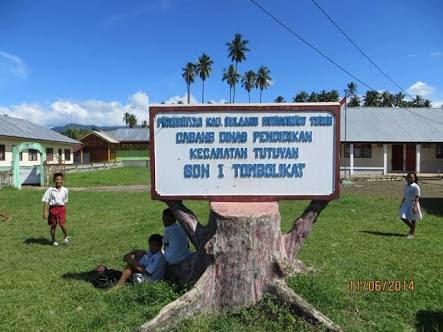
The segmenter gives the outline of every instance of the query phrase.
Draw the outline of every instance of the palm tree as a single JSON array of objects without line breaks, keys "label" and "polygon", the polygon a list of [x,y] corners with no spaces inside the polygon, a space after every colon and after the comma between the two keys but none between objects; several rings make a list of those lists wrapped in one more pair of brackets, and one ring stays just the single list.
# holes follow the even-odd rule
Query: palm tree
[{"label": "palm tree", "polygon": [[309,95],[308,100],[308,102],[317,102],[319,101],[319,97],[318,93],[314,92],[313,92]]},{"label": "palm tree", "polygon": [[144,128],[148,128],[148,125],[147,120],[144,120],[142,123],[141,127]]},{"label": "palm tree", "polygon": [[130,114],[128,121],[129,128],[135,128],[133,127],[137,126],[137,119],[135,115],[134,114]]},{"label": "palm tree", "polygon": [[270,75],[270,71],[266,66],[262,66],[258,69],[257,73],[256,82],[256,87],[260,89],[260,104],[262,101],[262,95],[263,89],[267,89],[270,86],[272,79]]},{"label": "palm tree", "polygon": [[250,70],[246,72],[245,72],[241,80],[242,86],[248,93],[248,99],[249,103],[251,102],[250,95],[251,90],[256,86],[256,84],[257,76],[255,72],[251,70]]},{"label": "palm tree", "polygon": [[196,65],[196,71],[202,81],[202,103],[204,103],[204,87],[205,81],[210,75],[212,71],[213,60],[206,54],[204,53],[200,56]]},{"label": "palm tree", "polygon": [[381,106],[386,107],[392,107],[394,103],[394,96],[388,91],[383,91],[383,93],[381,95]]},{"label": "palm tree", "polygon": [[348,97],[352,97],[356,96],[357,90],[357,84],[353,83],[355,82],[351,82],[347,84],[347,88],[345,90],[345,96]]},{"label": "palm tree", "polygon": [[430,100],[426,99],[425,99],[423,103],[423,107],[430,108],[432,107],[432,102]]},{"label": "palm tree", "polygon": [[123,118],[123,123],[124,121],[125,125],[128,125],[129,123],[129,119],[131,114],[127,112],[125,112]]},{"label": "palm tree", "polygon": [[225,68],[223,75],[222,80],[227,82],[229,86],[229,101],[231,104],[232,100],[232,90],[236,83],[238,83],[240,75],[237,72],[234,66],[234,65],[231,64],[227,69]]},{"label": "palm tree", "polygon": [[405,100],[404,102],[405,94],[403,92],[399,92],[393,96],[393,102],[394,106],[399,107],[405,106]]},{"label": "palm tree", "polygon": [[321,102],[327,102],[328,100],[328,96],[326,91],[324,90],[322,90],[318,95],[318,101]]},{"label": "palm tree", "polygon": [[367,90],[364,97],[364,106],[380,107],[380,96],[378,91],[374,90]]},{"label": "palm tree", "polygon": [[[247,45],[249,41],[242,38],[242,36],[240,33],[236,33],[232,41],[225,44],[228,48],[228,57],[229,57],[231,61],[235,62],[235,69],[237,73],[238,62],[239,63],[240,63],[245,60],[246,60],[246,53],[250,51],[247,47]],[[236,86],[234,83],[233,95],[232,102],[235,102],[235,96]]]},{"label": "palm tree", "polygon": [[352,96],[348,104],[349,107],[359,107],[361,102],[360,99],[360,97],[356,96]]},{"label": "palm tree", "polygon": [[196,73],[196,66],[193,62],[188,62],[182,69],[182,76],[186,82],[187,86],[187,103],[190,104],[190,87],[193,82],[194,84],[194,80]]},{"label": "palm tree", "polygon": [[293,97],[293,102],[307,102],[309,98],[309,97],[308,93],[304,91],[299,91],[301,92],[297,93],[295,97]]},{"label": "palm tree", "polygon": [[331,102],[335,102],[339,100],[339,94],[337,90],[332,90],[326,93],[326,100],[324,101]]},{"label": "palm tree", "polygon": [[285,100],[283,96],[277,96],[274,100],[275,103],[285,103]]},{"label": "palm tree", "polygon": [[423,107],[423,105],[424,101],[422,97],[418,95],[416,95],[416,96],[411,102],[411,107]]}]

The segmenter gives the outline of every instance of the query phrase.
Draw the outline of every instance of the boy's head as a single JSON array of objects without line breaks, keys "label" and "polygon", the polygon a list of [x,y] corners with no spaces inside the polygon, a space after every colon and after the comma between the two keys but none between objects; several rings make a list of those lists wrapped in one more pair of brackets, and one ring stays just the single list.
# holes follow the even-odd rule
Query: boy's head
[{"label": "boy's head", "polygon": [[163,243],[163,236],[159,234],[154,234],[149,237],[148,242],[149,246],[149,250],[152,252],[157,252],[160,250],[161,250]]},{"label": "boy's head", "polygon": [[175,217],[170,208],[168,208],[163,210],[163,215],[162,217],[164,226],[167,227],[173,225],[176,221]]},{"label": "boy's head", "polygon": [[55,183],[56,187],[60,187],[63,183],[64,179],[63,173],[54,173],[53,178],[53,182]]}]

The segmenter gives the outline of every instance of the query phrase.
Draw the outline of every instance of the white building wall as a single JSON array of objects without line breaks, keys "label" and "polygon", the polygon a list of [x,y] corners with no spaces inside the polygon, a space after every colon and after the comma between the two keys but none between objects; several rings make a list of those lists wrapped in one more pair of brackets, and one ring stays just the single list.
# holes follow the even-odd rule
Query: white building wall
[{"label": "white building wall", "polygon": [[421,173],[443,173],[443,159],[437,159],[436,156],[436,144],[432,144],[428,145],[424,143],[421,147]]},{"label": "white building wall", "polygon": [[[356,158],[354,154],[354,172],[362,172],[366,173],[379,172],[381,173],[383,169],[383,144],[371,144],[371,158]],[[344,158],[344,144],[341,144],[341,167],[349,167],[350,163],[350,158]],[[389,163],[389,148],[388,150],[388,165]],[[358,168],[367,168],[366,170]],[[378,170],[372,168],[379,168]]]},{"label": "white building wall", "polygon": [[[383,169],[383,144],[372,144],[372,153],[371,158],[356,158],[354,155],[354,173],[382,173]],[[443,173],[443,159],[436,159],[436,144],[421,144],[420,155],[420,173]],[[387,171],[392,173],[392,144],[387,144]],[[350,162],[349,158],[344,158],[344,144],[341,144],[341,164],[342,170],[344,167],[349,168]]]},{"label": "white building wall", "polygon": [[[54,152],[54,156],[53,161],[48,161],[48,164],[57,164],[59,159],[58,158],[58,150],[62,148],[62,160],[66,164],[73,164],[74,160],[73,151],[73,145],[67,144],[62,144],[54,142],[39,142],[44,148],[53,148]],[[0,145],[5,145],[5,160],[0,160],[0,167],[10,167],[12,163],[12,149],[14,145],[18,145],[24,142],[33,142],[29,140],[4,138],[0,138]],[[22,161],[20,161],[20,166],[33,166],[40,165],[40,155],[38,152],[36,161],[29,161],[29,153],[27,149],[22,152]],[[64,159],[64,150],[69,148],[71,157],[69,161]]]}]

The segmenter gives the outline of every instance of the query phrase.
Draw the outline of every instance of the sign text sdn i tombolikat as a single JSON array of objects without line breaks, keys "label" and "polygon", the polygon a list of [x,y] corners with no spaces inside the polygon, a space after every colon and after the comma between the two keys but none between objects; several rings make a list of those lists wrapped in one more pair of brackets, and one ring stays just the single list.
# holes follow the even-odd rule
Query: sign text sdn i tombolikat
[{"label": "sign text sdn i tombolikat", "polygon": [[152,198],[163,200],[194,199],[203,199],[215,201],[265,201],[289,199],[315,199],[330,200],[338,197],[339,191],[340,103],[333,103],[236,105],[231,104],[219,105],[158,105],[150,107],[150,149]]}]

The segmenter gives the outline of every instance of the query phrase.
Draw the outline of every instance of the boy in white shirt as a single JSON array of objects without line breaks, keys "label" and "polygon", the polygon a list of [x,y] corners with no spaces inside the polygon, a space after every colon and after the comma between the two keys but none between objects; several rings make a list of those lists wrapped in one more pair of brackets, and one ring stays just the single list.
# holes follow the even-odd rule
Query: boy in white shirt
[{"label": "boy in white shirt", "polygon": [[138,283],[150,281],[159,281],[163,279],[165,270],[166,263],[161,250],[163,243],[163,237],[159,234],[154,234],[149,237],[148,242],[149,247],[147,251],[138,250],[134,250],[126,254],[122,259],[128,264],[123,271],[121,276],[116,285],[109,290],[116,290],[120,288],[130,279],[131,279],[133,283]]},{"label": "boy in white shirt", "polygon": [[176,219],[170,208],[168,208],[163,211],[163,223],[165,227],[163,240],[164,246],[164,257],[168,264],[176,264],[190,256],[191,252],[189,248],[189,244],[188,239],[185,233],[180,224],[176,223]]},{"label": "boy in white shirt", "polygon": [[48,221],[48,225],[50,225],[51,238],[51,242],[52,246],[58,246],[55,236],[57,224],[60,226],[64,234],[64,238],[63,243],[67,245],[71,242],[68,234],[68,232],[66,225],[66,210],[65,205],[68,201],[69,190],[63,186],[64,177],[62,173],[54,173],[53,180],[56,187],[51,187],[47,189],[43,196],[42,201],[44,203],[43,210],[43,218]]}]

